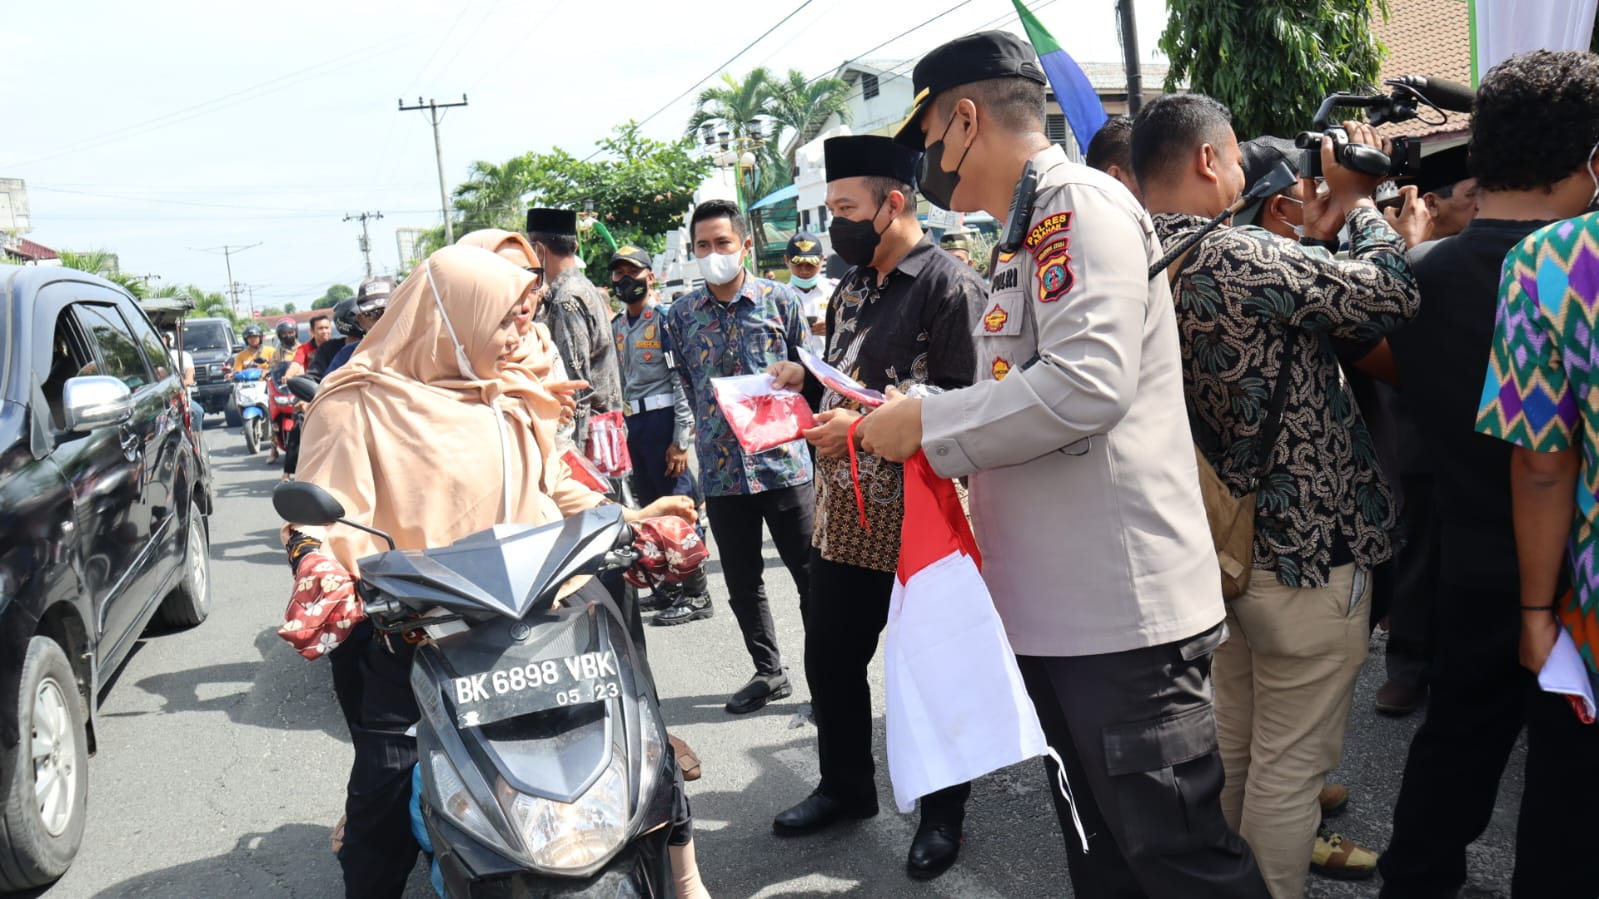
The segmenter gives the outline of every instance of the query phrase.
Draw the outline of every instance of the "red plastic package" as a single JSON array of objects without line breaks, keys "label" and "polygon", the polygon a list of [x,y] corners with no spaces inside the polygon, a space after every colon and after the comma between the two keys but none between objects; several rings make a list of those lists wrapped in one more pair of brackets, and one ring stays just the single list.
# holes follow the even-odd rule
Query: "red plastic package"
[{"label": "red plastic package", "polygon": [[762,452],[802,438],[802,432],[815,426],[815,420],[809,407],[800,393],[776,388],[768,374],[711,378],[718,404],[744,451],[750,454]]},{"label": "red plastic package", "polygon": [[588,457],[600,471],[609,476],[621,476],[631,472],[632,466],[627,440],[627,433],[623,414],[620,410],[591,415],[588,421],[588,437],[586,446]]},{"label": "red plastic package", "polygon": [[612,490],[606,475],[585,457],[577,452],[574,448],[568,447],[562,452],[562,459],[567,464],[571,477],[597,493],[605,494]]}]

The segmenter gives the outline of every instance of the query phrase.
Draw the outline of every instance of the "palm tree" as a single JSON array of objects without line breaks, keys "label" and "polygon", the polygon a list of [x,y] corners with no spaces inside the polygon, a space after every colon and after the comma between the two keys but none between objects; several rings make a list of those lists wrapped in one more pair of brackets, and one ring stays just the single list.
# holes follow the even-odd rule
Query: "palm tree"
[{"label": "palm tree", "polygon": [[722,84],[704,88],[696,101],[696,110],[689,120],[685,133],[693,137],[705,124],[719,124],[734,138],[751,137],[751,125],[764,117],[770,117],[773,97],[771,75],[765,67],[756,67],[741,82],[726,72],[722,74]]},{"label": "palm tree", "polygon": [[469,178],[454,189],[453,204],[463,230],[468,231],[487,227],[520,230],[524,197],[533,189],[530,154],[523,154],[498,165],[480,159],[471,165]]},{"label": "palm tree", "polygon": [[771,146],[782,146],[781,136],[786,128],[800,137],[788,154],[788,162],[792,164],[795,150],[813,128],[818,128],[829,116],[837,114],[845,124],[851,121],[851,113],[847,101],[850,91],[847,83],[835,77],[826,77],[810,80],[799,70],[789,69],[785,80],[772,82],[772,98],[767,111],[774,124],[774,132],[771,138]]}]

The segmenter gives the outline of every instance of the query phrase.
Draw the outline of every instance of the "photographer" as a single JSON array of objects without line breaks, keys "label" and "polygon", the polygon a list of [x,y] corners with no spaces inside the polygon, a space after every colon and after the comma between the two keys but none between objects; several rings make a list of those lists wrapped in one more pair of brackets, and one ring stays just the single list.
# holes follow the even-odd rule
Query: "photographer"
[{"label": "photographer", "polygon": [[[1501,272],[1506,272],[1505,292],[1534,279],[1540,289],[1565,284],[1564,274],[1548,262],[1539,265],[1535,280],[1526,270],[1524,239],[1545,224],[1580,214],[1599,192],[1593,148],[1599,142],[1599,58],[1584,52],[1540,52],[1513,57],[1497,66],[1482,81],[1473,112],[1469,172],[1476,178],[1478,215],[1457,236],[1431,242],[1411,252],[1412,262],[1424,299],[1422,314],[1391,338],[1407,408],[1411,411],[1434,478],[1432,526],[1437,535],[1439,611],[1430,662],[1430,698],[1422,726],[1415,732],[1394,813],[1392,838],[1380,864],[1384,897],[1452,897],[1466,880],[1466,849],[1485,829],[1494,813],[1500,778],[1524,723],[1528,729],[1528,769],[1517,833],[1513,896],[1595,895],[1593,877],[1575,893],[1569,878],[1577,876],[1583,851],[1560,849],[1567,809],[1584,808],[1572,795],[1582,777],[1566,766],[1577,759],[1541,758],[1542,751],[1559,755],[1558,737],[1549,737],[1572,718],[1563,698],[1536,692],[1532,674],[1520,666],[1518,643],[1526,604],[1548,603],[1549,597],[1523,593],[1513,516],[1513,446],[1473,433],[1485,395],[1488,425],[1501,409],[1506,423],[1526,415],[1516,433],[1537,436],[1560,431],[1546,430],[1535,411],[1523,413],[1518,391],[1485,393],[1481,373],[1495,343]],[[1544,334],[1538,322],[1552,313],[1560,294],[1541,296],[1543,313],[1527,318],[1526,334]],[[1521,382],[1537,392],[1526,408],[1557,408],[1529,378]],[[1528,152],[1527,135],[1540,136],[1536,152]]]},{"label": "photographer", "polygon": [[[1335,876],[1361,876],[1371,854],[1335,837],[1317,847],[1318,794],[1339,758],[1356,676],[1367,654],[1370,571],[1390,556],[1396,510],[1365,424],[1347,392],[1327,337],[1373,342],[1415,314],[1419,300],[1400,237],[1384,221],[1371,197],[1379,179],[1338,166],[1330,138],[1320,148],[1327,192],[1303,187],[1305,239],[1329,244],[1346,224],[1351,237],[1351,260],[1335,262],[1308,254],[1296,243],[1253,229],[1218,228],[1171,267],[1185,381],[1195,442],[1235,496],[1257,493],[1253,571],[1247,590],[1227,606],[1228,640],[1216,652],[1213,669],[1218,737],[1227,779],[1221,797],[1227,819],[1250,843],[1274,897],[1292,899],[1303,894],[1307,857],[1316,852],[1312,866]],[[1164,96],[1143,109],[1133,126],[1132,166],[1162,242],[1171,247],[1235,202],[1245,188],[1242,155],[1226,108],[1211,98],[1193,94]],[[1344,125],[1352,144],[1378,145],[1371,126],[1350,122]]]}]

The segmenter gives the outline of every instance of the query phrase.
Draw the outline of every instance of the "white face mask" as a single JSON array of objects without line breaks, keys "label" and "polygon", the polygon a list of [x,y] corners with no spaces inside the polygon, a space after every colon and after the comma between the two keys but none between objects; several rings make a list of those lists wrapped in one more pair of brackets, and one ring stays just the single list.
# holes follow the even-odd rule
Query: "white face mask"
[{"label": "white face mask", "polygon": [[479,380],[473,369],[463,346],[459,340],[443,304],[442,299],[431,274],[431,263],[427,262],[425,266],[425,274],[439,311],[454,346],[456,359],[460,374],[464,378],[468,380]]},{"label": "white face mask", "polygon": [[742,269],[742,248],[732,253],[722,254],[714,252],[698,259],[700,270],[708,284],[719,285],[727,284],[737,280]]}]

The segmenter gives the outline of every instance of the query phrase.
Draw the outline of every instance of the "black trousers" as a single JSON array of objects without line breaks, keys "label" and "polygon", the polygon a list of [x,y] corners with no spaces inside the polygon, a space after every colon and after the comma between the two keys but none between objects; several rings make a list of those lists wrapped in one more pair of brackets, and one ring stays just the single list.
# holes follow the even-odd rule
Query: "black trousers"
[{"label": "black trousers", "polygon": [[352,737],[359,725],[363,690],[363,682],[361,672],[366,645],[372,638],[374,630],[369,620],[363,620],[354,626],[345,641],[328,654],[335,695]]},{"label": "black trousers", "polygon": [[763,522],[797,587],[803,610],[809,591],[808,567],[814,510],[813,484],[806,484],[746,495],[706,497],[706,508],[718,550],[730,603],[758,675],[772,676],[783,670],[774,626],[764,587],[762,544]]},{"label": "black trousers", "polygon": [[1440,531],[1434,498],[1434,478],[1430,475],[1405,475],[1404,480],[1406,543],[1394,563],[1398,568],[1392,605],[1388,610],[1389,634],[1385,660],[1387,678],[1409,686],[1421,686],[1426,680],[1427,669],[1433,654],[1440,598]]},{"label": "black trousers", "polygon": [[[895,574],[825,560],[813,548],[810,559],[810,594],[805,610],[805,668],[816,726],[821,774],[820,794],[846,801],[876,799],[875,762],[872,752],[872,713],[867,671],[886,623]],[[962,816],[971,784],[961,784],[930,794],[922,800],[922,817]]]},{"label": "black trousers", "polygon": [[1528,732],[1527,767],[1518,827],[1513,896],[1539,899],[1599,895],[1599,862],[1576,828],[1572,834],[1561,826],[1577,810],[1599,804],[1599,727],[1580,725],[1565,699],[1539,692],[1535,678],[1519,665],[1519,594],[1450,586],[1451,614],[1441,618],[1426,717],[1412,740],[1395,809],[1393,835],[1378,864],[1384,879],[1381,896],[1401,899],[1453,897],[1467,877],[1467,847],[1484,832],[1493,814],[1502,774],[1524,723]]},{"label": "black trousers", "polygon": [[414,648],[400,639],[374,634],[359,656],[360,698],[359,725],[351,728],[355,754],[347,789],[345,842],[338,855],[343,872],[346,897],[401,897],[420,848],[411,831],[409,812],[413,767],[417,760],[416,740],[405,733],[420,716],[408,681]]},{"label": "black trousers", "polygon": [[1204,897],[1266,899],[1270,896],[1246,841],[1228,829],[1219,801],[1224,775],[1218,752],[1209,681],[1211,657],[1224,632],[1220,625],[1202,635],[1162,645],[1100,655],[1068,657],[1017,657],[1021,672],[1050,746],[1061,756],[1090,850],[1082,852],[1069,807],[1056,784],[1057,764],[1047,760],[1050,787],[1065,840],[1074,895],[1099,899],[1198,899]]}]

